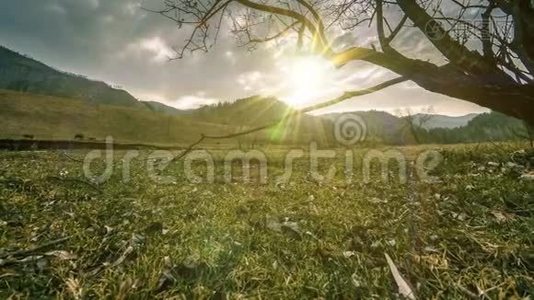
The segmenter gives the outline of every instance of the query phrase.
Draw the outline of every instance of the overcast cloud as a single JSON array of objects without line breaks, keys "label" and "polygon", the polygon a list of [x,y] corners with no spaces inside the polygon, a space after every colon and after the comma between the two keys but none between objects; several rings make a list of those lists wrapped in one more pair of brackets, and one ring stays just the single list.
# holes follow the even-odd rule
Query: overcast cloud
[{"label": "overcast cloud", "polygon": [[[186,37],[186,32],[178,29],[172,22],[158,15],[143,11],[140,7],[157,7],[161,0],[144,1],[136,0],[4,0],[0,10],[0,44],[62,70],[84,75],[122,87],[140,99],[158,101],[180,108],[190,108],[222,101],[229,101],[257,94],[267,94],[286,99],[292,96],[291,84],[284,76],[284,67],[287,63],[287,55],[281,55],[276,47],[266,47],[250,53],[246,49],[237,47],[232,36],[223,35],[214,49],[206,54],[198,53],[170,62],[166,59],[173,54],[172,46],[180,45]],[[344,102],[322,111],[368,110],[372,109],[392,111],[396,108],[412,106],[415,110],[432,105],[437,113],[456,115],[485,111],[476,105],[427,92],[408,82],[371,95]],[[322,82],[320,92],[314,92],[312,102],[321,101],[340,94],[346,89],[369,86],[394,75],[386,71],[377,69],[363,63],[354,63],[341,70],[330,70],[330,76]],[[428,45],[419,43],[415,45],[401,45],[416,48],[422,53],[429,52]],[[336,42],[342,44],[344,40],[355,36],[345,35]],[[359,38],[368,39],[370,35],[359,33]]]}]

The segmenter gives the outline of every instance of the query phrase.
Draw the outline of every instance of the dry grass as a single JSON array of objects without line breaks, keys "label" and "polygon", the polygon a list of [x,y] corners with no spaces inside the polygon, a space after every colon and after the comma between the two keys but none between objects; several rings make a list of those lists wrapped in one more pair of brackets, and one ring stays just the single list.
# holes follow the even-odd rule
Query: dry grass
[{"label": "dry grass", "polygon": [[[378,179],[365,185],[359,173],[352,184],[346,184],[340,176],[326,185],[309,180],[307,163],[301,162],[290,184],[280,185],[271,180],[267,185],[238,183],[192,184],[185,180],[180,163],[168,167],[164,173],[177,177],[176,184],[156,184],[147,177],[143,160],[134,161],[130,183],[121,183],[120,170],[98,191],[83,183],[81,165],[51,152],[0,153],[0,274],[0,298],[136,298],[242,298],[247,297],[284,299],[321,297],[328,298],[398,298],[398,290],[383,253],[388,253],[419,299],[486,298],[525,298],[533,295],[534,247],[534,189],[532,181],[518,179],[532,164],[532,153],[512,153],[518,149],[513,146],[497,148],[484,146],[478,148],[462,147],[444,150],[445,161],[436,172],[440,183],[411,182],[408,186],[392,182],[385,184]],[[269,171],[273,174],[281,174],[282,155],[273,153]],[[15,251],[35,247],[64,237],[70,238],[21,255],[8,255]],[[52,175],[66,180],[50,180]]]}]

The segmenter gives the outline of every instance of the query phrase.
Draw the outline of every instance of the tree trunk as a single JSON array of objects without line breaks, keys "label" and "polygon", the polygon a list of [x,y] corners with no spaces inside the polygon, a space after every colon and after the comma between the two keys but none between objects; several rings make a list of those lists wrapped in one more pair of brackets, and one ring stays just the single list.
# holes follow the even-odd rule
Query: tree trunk
[{"label": "tree trunk", "polygon": [[467,81],[460,83],[445,79],[439,83],[425,79],[416,81],[416,83],[427,90],[474,103],[486,108],[517,118],[524,121],[534,127],[534,87],[526,86],[511,86],[505,88],[501,86],[480,86],[478,82],[473,80]]}]

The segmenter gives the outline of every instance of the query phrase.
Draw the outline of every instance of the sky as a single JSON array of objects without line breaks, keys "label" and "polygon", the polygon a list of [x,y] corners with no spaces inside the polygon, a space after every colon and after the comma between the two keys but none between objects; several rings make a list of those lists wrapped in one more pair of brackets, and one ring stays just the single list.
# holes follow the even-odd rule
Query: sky
[{"label": "sky", "polygon": [[[345,91],[369,87],[396,76],[390,72],[361,62],[355,62],[337,70],[320,58],[297,56],[289,45],[270,43],[254,51],[239,46],[228,30],[223,30],[216,45],[207,53],[196,52],[178,60],[168,61],[175,53],[172,49],[182,45],[188,33],[187,28],[180,29],[171,21],[157,14],[148,12],[142,8],[156,9],[161,6],[162,0],[2,0],[0,12],[0,44],[20,53],[28,55],[55,68],[103,81],[126,90],[140,100],[161,102],[180,109],[188,109],[224,101],[230,101],[255,95],[275,96],[293,106],[300,107],[328,100],[341,94]],[[457,116],[488,111],[474,104],[426,91],[412,83],[406,82],[367,96],[355,98],[319,111],[319,113],[346,111],[379,110],[394,112],[399,109],[409,108],[414,112],[430,110],[435,113]],[[419,58],[435,59],[436,55],[431,46],[414,37],[418,33],[408,32],[398,38],[401,42],[399,48],[408,49]],[[335,38],[335,42],[341,44],[346,40],[357,40],[361,43],[372,43],[372,34],[364,29],[356,33],[344,33]]]}]

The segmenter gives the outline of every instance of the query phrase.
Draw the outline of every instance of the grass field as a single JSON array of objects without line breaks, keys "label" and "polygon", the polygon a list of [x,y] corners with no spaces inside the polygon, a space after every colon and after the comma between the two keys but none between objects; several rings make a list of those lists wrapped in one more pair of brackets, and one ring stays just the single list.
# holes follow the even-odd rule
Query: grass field
[{"label": "grass field", "polygon": [[[73,140],[76,135],[81,135],[87,140],[103,141],[111,135],[117,143],[136,143],[180,146],[187,145],[199,139],[202,134],[213,135],[226,135],[273,122],[284,114],[277,111],[267,113],[263,110],[245,105],[228,108],[222,112],[215,110],[202,111],[202,114],[188,114],[173,116],[137,108],[90,103],[77,99],[56,97],[17,92],[0,89],[0,139],[23,139],[25,135],[30,135],[36,140]],[[272,129],[224,141],[234,147],[239,144],[302,144],[312,140],[326,142],[325,131],[330,132],[329,127],[323,128],[322,121],[308,115],[288,122],[284,128],[297,128],[301,130],[288,130],[281,134],[275,135]],[[258,103],[269,108],[270,103],[260,101]],[[231,108],[234,114],[230,114]]]},{"label": "grass field", "polygon": [[[58,152],[0,152],[0,298],[118,298],[199,298],[231,299],[244,298],[279,299],[314,298],[399,298],[399,290],[385,258],[387,252],[418,299],[460,299],[464,298],[527,299],[534,296],[534,183],[526,174],[532,170],[534,153],[522,145],[502,144],[440,148],[444,160],[432,173],[438,178],[432,182],[411,179],[404,185],[392,179],[386,184],[378,176],[378,166],[372,167],[373,180],[364,184],[361,172],[364,149],[354,150],[354,180],[348,184],[340,172],[328,183],[318,183],[310,178],[308,161],[299,160],[289,183],[281,184],[272,179],[282,173],[284,151],[269,151],[269,180],[267,184],[234,182],[226,183],[221,180],[223,151],[215,151],[215,183],[194,184],[185,178],[181,161],[171,163],[161,174],[173,176],[174,181],[166,184],[156,183],[147,176],[146,153],[132,162],[129,182],[123,182],[120,159],[125,153],[116,153],[116,168],[109,181],[96,185],[83,177],[82,165],[73,158],[83,158],[83,152],[70,153],[68,158]],[[401,148],[411,158],[423,148]],[[341,166],[343,156],[338,156],[337,165]],[[326,174],[327,166],[324,162],[320,167]],[[195,165],[195,170],[200,172],[204,168]]]},{"label": "grass field", "polygon": [[218,133],[221,129],[225,130],[224,126],[214,124],[195,122],[150,111],[118,106],[95,104],[89,104],[81,100],[66,98],[39,95],[0,90],[0,104],[3,108],[0,112],[0,138],[22,139],[22,135],[33,135],[35,139],[44,140],[71,140],[78,134],[84,135],[85,138],[93,138],[102,142],[107,136],[113,136],[118,142],[172,143],[188,143],[198,138],[201,131]]}]

